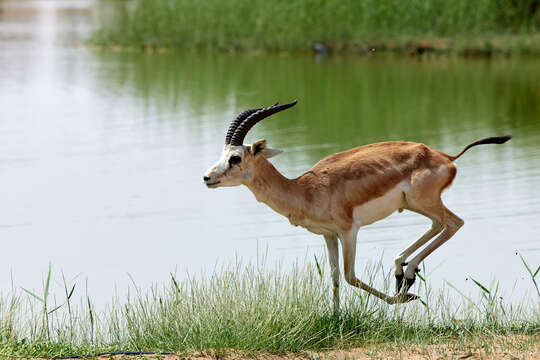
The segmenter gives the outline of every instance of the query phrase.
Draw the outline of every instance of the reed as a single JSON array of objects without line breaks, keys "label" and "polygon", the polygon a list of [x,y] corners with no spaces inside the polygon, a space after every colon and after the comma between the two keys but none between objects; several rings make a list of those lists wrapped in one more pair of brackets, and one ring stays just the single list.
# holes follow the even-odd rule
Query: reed
[{"label": "reed", "polygon": [[133,0],[115,2],[111,9],[105,9],[100,29],[94,35],[91,42],[100,45],[117,45],[127,47],[162,48],[238,51],[245,50],[288,51],[300,51],[311,50],[315,42],[327,43],[337,50],[344,50],[364,45],[402,43],[417,39],[447,38],[461,42],[479,38],[486,39],[501,35],[538,35],[540,28],[540,0],[413,0],[409,1],[389,0],[291,0],[266,1],[262,0],[204,0]]}]

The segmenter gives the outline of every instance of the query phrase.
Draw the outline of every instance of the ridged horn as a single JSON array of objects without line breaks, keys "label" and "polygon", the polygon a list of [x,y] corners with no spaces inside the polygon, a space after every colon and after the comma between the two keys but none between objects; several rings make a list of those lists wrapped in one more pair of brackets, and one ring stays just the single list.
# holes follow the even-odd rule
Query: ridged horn
[{"label": "ridged horn", "polygon": [[297,104],[297,99],[292,102],[287,104],[279,105],[277,103],[271,106],[264,108],[259,109],[251,114],[241,123],[235,129],[230,141],[230,144],[235,146],[242,145],[245,137],[251,128],[257,123],[263,119],[271,115],[289,108]]},{"label": "ridged horn", "polygon": [[230,144],[231,139],[237,127],[248,117],[252,114],[264,108],[258,108],[256,109],[251,109],[245,110],[238,114],[234,120],[231,123],[229,127],[226,135],[225,144]]}]

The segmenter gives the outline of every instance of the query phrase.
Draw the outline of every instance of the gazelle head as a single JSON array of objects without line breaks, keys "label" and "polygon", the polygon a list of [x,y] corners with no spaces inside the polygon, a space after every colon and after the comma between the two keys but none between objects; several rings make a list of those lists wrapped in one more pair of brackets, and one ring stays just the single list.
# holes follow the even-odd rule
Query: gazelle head
[{"label": "gazelle head", "polygon": [[282,105],[275,104],[270,107],[246,110],[239,114],[231,123],[227,132],[225,143],[220,158],[211,168],[207,170],[203,179],[208,188],[215,188],[225,186],[235,186],[248,183],[254,175],[254,166],[258,159],[262,157],[267,159],[281,153],[281,150],[271,149],[266,147],[266,140],[259,140],[250,145],[243,145],[243,141],[248,132],[256,123],[273,114],[291,107],[298,102],[296,100],[291,103]]}]

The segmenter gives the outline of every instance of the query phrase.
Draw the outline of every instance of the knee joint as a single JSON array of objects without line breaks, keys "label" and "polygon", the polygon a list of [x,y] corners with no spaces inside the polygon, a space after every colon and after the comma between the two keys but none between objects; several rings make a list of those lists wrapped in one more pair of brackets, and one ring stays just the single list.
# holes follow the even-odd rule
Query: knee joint
[{"label": "knee joint", "polygon": [[346,273],[345,276],[346,281],[351,285],[356,285],[356,277],[354,273],[355,272],[349,272],[351,273]]},{"label": "knee joint", "polygon": [[339,286],[340,278],[339,270],[336,270],[332,271],[332,276],[331,276],[334,288]]},{"label": "knee joint", "polygon": [[456,231],[464,225],[464,221],[460,218],[457,217],[452,219],[451,220],[448,224],[449,228],[450,227]]}]

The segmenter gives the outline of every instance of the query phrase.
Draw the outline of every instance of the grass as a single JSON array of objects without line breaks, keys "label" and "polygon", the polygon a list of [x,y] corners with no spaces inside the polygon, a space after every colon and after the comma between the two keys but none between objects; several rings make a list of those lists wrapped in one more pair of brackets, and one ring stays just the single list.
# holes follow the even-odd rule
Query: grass
[{"label": "grass", "polygon": [[[278,269],[268,270],[262,265],[236,263],[216,270],[208,276],[192,277],[180,282],[172,274],[169,284],[142,292],[135,285],[135,291],[122,300],[116,299],[102,311],[96,311],[88,294],[83,296],[80,305],[72,304],[75,285],[63,277],[64,299],[58,304],[51,304],[50,292],[51,270],[47,273],[42,296],[28,290],[16,291],[9,296],[0,298],[0,357],[50,357],[113,351],[191,352],[210,349],[218,353],[231,349],[250,352],[263,351],[274,353],[327,350],[379,344],[439,344],[469,342],[489,344],[500,336],[517,336],[537,339],[540,329],[540,310],[537,299],[524,300],[518,305],[508,305],[500,299],[496,281],[489,286],[476,282],[481,293],[480,298],[474,300],[462,294],[457,301],[452,286],[437,293],[432,290],[426,276],[421,276],[417,289],[424,301],[403,305],[391,306],[348,286],[342,286],[342,310],[338,315],[331,311],[329,277],[325,268],[319,261],[302,268],[296,267],[290,273]],[[379,264],[367,268],[361,276],[365,279],[383,279],[388,292],[391,276]],[[534,282],[533,269],[523,260]]]},{"label": "grass", "polygon": [[103,10],[101,27],[91,39],[92,44],[149,49],[162,48],[237,51],[249,50],[280,51],[310,51],[316,42],[324,43],[337,51],[366,51],[372,46],[396,48],[404,48],[411,42],[431,39],[435,45],[443,40],[461,48],[472,46],[487,49],[502,47],[526,52],[540,49],[540,0],[413,0],[409,1],[389,0],[280,0],[273,1],[257,0],[204,0],[133,0],[114,2]]}]

